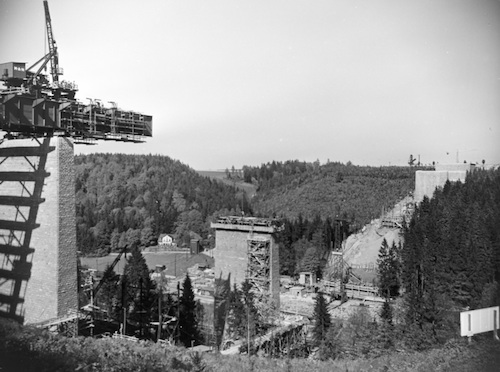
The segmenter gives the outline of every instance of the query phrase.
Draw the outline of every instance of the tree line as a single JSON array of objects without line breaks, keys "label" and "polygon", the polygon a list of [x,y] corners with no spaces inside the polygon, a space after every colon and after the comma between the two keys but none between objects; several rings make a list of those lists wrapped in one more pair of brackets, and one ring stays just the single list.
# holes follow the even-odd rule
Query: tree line
[{"label": "tree line", "polygon": [[299,216],[295,221],[287,218],[282,218],[283,228],[277,235],[277,241],[279,245],[280,271],[281,275],[297,276],[302,271],[309,271],[317,274],[318,278],[322,277],[323,270],[326,265],[329,252],[333,249],[339,249],[343,240],[347,238],[350,233],[350,227],[348,221],[340,219],[333,219],[329,217],[322,219],[319,214],[312,219],[304,218],[300,213]]}]

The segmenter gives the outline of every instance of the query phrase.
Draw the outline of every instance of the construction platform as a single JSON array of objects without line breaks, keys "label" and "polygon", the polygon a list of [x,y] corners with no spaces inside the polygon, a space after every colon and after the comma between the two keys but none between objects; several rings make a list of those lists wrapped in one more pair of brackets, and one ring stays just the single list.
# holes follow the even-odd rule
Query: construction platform
[{"label": "construction platform", "polygon": [[0,90],[0,130],[7,131],[14,139],[17,135],[28,136],[46,136],[59,135],[71,137],[77,141],[96,140],[109,140],[133,142],[143,142],[143,137],[152,137],[152,116],[142,114],[132,111],[125,111],[116,107],[106,108],[97,99],[86,104],[82,102],[55,95],[40,96],[32,93],[26,89],[19,87],[18,89]]}]

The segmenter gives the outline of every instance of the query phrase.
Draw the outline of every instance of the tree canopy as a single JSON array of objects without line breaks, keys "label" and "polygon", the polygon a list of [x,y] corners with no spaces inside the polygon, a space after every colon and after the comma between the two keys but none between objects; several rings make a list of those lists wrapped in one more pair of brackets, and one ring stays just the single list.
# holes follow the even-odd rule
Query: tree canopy
[{"label": "tree canopy", "polygon": [[202,176],[187,166],[166,156],[154,155],[92,154],[75,156],[75,163],[77,238],[78,249],[85,255],[104,255],[134,243],[144,246],[154,245],[161,233],[175,233],[181,243],[188,241],[190,231],[206,238],[209,232],[209,218],[218,210],[239,211],[242,206],[246,208],[243,212],[250,213],[248,201],[242,202],[241,198],[247,197],[235,188]]}]

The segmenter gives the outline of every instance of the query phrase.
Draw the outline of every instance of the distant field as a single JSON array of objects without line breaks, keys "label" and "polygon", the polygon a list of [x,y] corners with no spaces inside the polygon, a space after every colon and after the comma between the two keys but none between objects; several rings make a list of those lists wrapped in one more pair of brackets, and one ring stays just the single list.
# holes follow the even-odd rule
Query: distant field
[{"label": "distant field", "polygon": [[[213,258],[204,254],[192,255],[188,253],[170,252],[143,252],[143,255],[150,270],[154,270],[157,265],[166,265],[166,275],[182,276],[187,272],[187,268],[191,267],[196,264],[200,264],[213,267],[214,263]],[[111,264],[118,254],[112,254],[102,257],[95,257],[81,258],[81,264],[86,267],[100,271],[104,271],[107,265]],[[114,271],[119,274],[122,274],[126,263],[126,259],[123,255],[115,267]]]},{"label": "distant field", "polygon": [[221,171],[197,171],[199,170],[195,171],[202,176],[208,177],[214,179],[220,179],[222,180],[226,178],[226,174],[225,171],[219,170]]},{"label": "distant field", "polygon": [[230,179],[227,179],[225,171],[196,171],[199,175],[222,181],[225,185],[233,186],[241,190],[245,191],[249,200],[256,194],[257,190],[256,186],[252,184],[244,182],[238,181],[236,182]]}]

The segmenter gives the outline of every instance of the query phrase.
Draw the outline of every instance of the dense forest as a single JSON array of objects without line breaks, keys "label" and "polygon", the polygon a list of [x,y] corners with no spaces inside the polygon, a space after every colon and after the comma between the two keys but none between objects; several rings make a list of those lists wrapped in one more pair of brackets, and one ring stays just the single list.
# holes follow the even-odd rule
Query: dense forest
[{"label": "dense forest", "polygon": [[257,196],[252,200],[252,206],[255,212],[264,215],[275,215],[293,220],[297,219],[301,214],[303,218],[311,220],[318,215],[324,220],[328,218],[341,218],[349,221],[352,230],[358,229],[368,223],[373,219],[379,217],[383,208],[391,208],[399,201],[414,190],[415,171],[421,169],[428,169],[420,167],[380,167],[356,166],[350,163],[329,162],[323,165],[318,162],[308,163],[297,160],[293,161],[264,163],[259,167],[243,167],[243,181],[255,184],[258,188]]},{"label": "dense forest", "polygon": [[194,233],[207,238],[209,226],[208,219],[218,212],[223,214],[232,213],[251,213],[249,203],[244,192],[232,187],[199,175],[193,170],[180,162],[165,156],[151,155],[96,154],[75,156],[76,190],[77,241],[79,251],[86,255],[93,254],[103,255],[134,242],[142,246],[155,245],[160,234],[171,233],[176,235],[179,245],[188,243]]},{"label": "dense forest", "polygon": [[500,169],[492,171],[477,170],[469,174],[465,182],[448,183],[436,191],[432,199],[424,199],[417,209],[411,222],[404,232],[404,244],[401,254],[401,284],[405,290],[406,322],[424,334],[426,339],[434,340],[445,336],[454,329],[453,324],[457,319],[454,311],[459,310],[481,308],[500,304],[500,228]]}]

